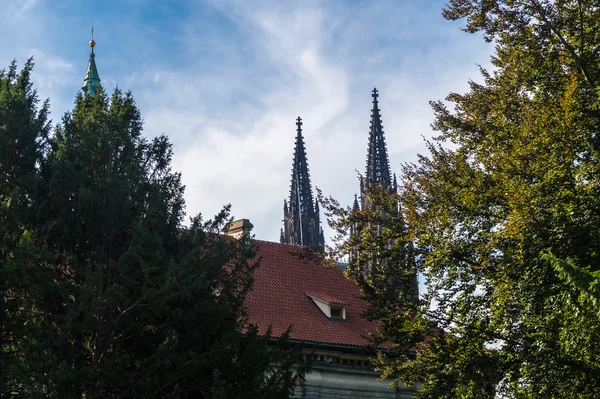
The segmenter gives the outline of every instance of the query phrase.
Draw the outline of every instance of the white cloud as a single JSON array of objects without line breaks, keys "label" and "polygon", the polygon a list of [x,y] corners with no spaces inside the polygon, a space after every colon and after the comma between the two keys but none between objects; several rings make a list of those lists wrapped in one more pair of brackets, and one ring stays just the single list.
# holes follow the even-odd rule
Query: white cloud
[{"label": "white cloud", "polygon": [[37,87],[51,89],[56,86],[68,86],[72,85],[75,79],[75,72],[72,64],[65,60],[55,55],[50,55],[39,49],[29,49],[28,53],[32,55],[36,64],[36,68],[34,70],[34,79]]},{"label": "white cloud", "polygon": [[[188,213],[215,214],[223,204],[232,203],[235,216],[251,219],[258,239],[277,240],[281,224],[283,199],[288,196],[297,115],[302,117],[312,183],[343,202],[350,204],[358,187],[356,171],[364,172],[371,104],[370,92],[374,85],[379,88],[381,108],[392,169],[399,173],[401,162],[413,160],[424,148],[421,135],[430,136],[433,116],[427,101],[444,98],[450,91],[466,91],[468,77],[478,77],[476,62],[486,64],[491,49],[477,38],[460,32],[458,25],[441,20],[440,11],[418,2],[379,1],[375,2],[214,1],[209,11],[192,1],[184,19],[164,29],[148,23],[115,27],[111,44],[108,24],[97,60],[103,86],[109,91],[116,85],[133,90],[144,117],[146,135],[168,134],[175,147],[174,167],[183,172]],[[53,32],[46,27],[44,4],[22,0],[11,0],[14,12],[24,9],[32,23],[24,26],[21,19],[0,15],[0,33],[18,32],[8,49],[0,47],[0,58],[26,57],[22,49],[36,48],[36,65],[34,77],[42,98],[51,96],[55,119],[70,106],[84,76],[88,50],[76,51],[76,61],[66,58],[63,37],[51,39]],[[164,46],[160,40],[183,45],[176,56],[173,48]],[[110,17],[128,21],[133,17],[126,13]],[[63,23],[60,16],[52,14],[54,27]],[[52,51],[44,42],[57,43]],[[219,18],[205,19],[211,13],[218,14]],[[135,0],[136,7],[146,3]]]},{"label": "white cloud", "polygon": [[9,2],[8,7],[8,11],[11,11],[15,15],[21,16],[31,9],[35,7],[39,2],[39,0],[8,0]]},{"label": "white cloud", "polygon": [[[400,57],[392,52],[402,50],[390,44],[377,49],[368,47],[370,42],[391,36],[400,41],[407,35],[415,42],[424,26],[403,27],[400,32],[379,32],[381,38],[364,39],[375,31],[369,16],[361,20],[361,15],[380,15],[381,9],[350,10],[328,9],[296,3],[294,8],[242,2],[216,4],[246,36],[255,57],[264,59],[269,72],[251,69],[257,65],[238,65],[232,54],[233,67],[224,62],[219,74],[199,75],[194,64],[185,70],[171,73],[160,72],[161,77],[142,98],[147,131],[153,134],[167,132],[175,145],[175,167],[183,172],[189,214],[203,211],[206,216],[212,215],[225,203],[232,202],[235,216],[249,218],[254,224],[257,238],[277,241],[282,217],[282,202],[288,195],[295,131],[295,119],[299,114],[304,120],[304,134],[313,184],[349,205],[358,187],[356,172],[364,170],[371,105],[370,90],[377,84],[381,93],[380,99],[392,169],[399,173],[401,162],[415,160],[417,152],[424,150],[422,135],[431,136],[430,124],[433,118],[428,101],[445,97],[450,90],[465,90],[468,77],[477,74],[475,60],[485,63],[487,47],[474,48],[481,56],[465,66],[464,58],[474,53],[471,40],[419,49],[416,43]],[[417,24],[427,16],[420,15],[412,20]],[[392,24],[385,29],[395,29],[396,25]]]},{"label": "white cloud", "polygon": [[[278,238],[283,200],[288,194],[290,172],[295,134],[295,118],[300,115],[305,121],[304,132],[310,164],[316,153],[315,144],[318,134],[335,119],[342,116],[348,107],[347,73],[328,59],[322,49],[323,15],[320,10],[306,9],[292,10],[282,13],[250,8],[231,14],[235,22],[252,35],[251,39],[256,48],[282,76],[265,89],[252,93],[234,75],[199,77],[192,70],[160,81],[161,87],[159,97],[163,99],[161,107],[146,101],[146,127],[155,134],[158,128],[170,135],[175,144],[176,157],[175,166],[183,172],[189,214],[202,211],[211,215],[227,202],[233,203],[235,216],[251,218],[258,238],[274,240]],[[248,101],[237,103],[226,115],[211,116],[209,96],[222,96],[229,91],[239,91],[251,97]],[[313,179],[321,171],[313,172]]]}]

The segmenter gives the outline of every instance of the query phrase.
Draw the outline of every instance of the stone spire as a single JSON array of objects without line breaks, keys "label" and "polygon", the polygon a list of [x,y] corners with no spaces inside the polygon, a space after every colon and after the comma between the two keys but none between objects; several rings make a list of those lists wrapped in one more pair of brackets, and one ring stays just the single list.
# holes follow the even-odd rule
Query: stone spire
[{"label": "stone spire", "polygon": [[92,38],[89,43],[91,50],[88,67],[84,80],[83,84],[82,89],[86,94],[93,95],[102,87],[100,83],[99,73],[98,72],[95,61],[94,46],[95,48],[96,43],[94,39],[94,28],[92,25]]},{"label": "stone spire", "polygon": [[395,175],[393,181],[391,175],[388,155],[386,145],[378,99],[379,94],[375,87],[372,92],[373,106],[372,105],[369,139],[367,155],[366,170],[364,177],[360,179],[360,203],[362,210],[371,206],[367,192],[369,187],[380,186],[388,189],[391,193],[396,192],[396,186]]},{"label": "stone spire", "polygon": [[391,189],[392,185],[389,162],[380,111],[378,104],[378,93],[375,87],[372,92],[373,101],[373,105],[371,113],[371,119],[367,159],[365,176],[367,184],[372,185],[378,184]]},{"label": "stone spire", "polygon": [[357,196],[357,194],[354,195],[353,210],[360,210],[359,204]]},{"label": "stone spire", "polygon": [[294,155],[291,178],[291,184],[289,201],[284,204],[284,228],[281,237],[281,242],[291,244],[323,249],[324,245],[324,239],[322,230],[320,224],[318,204],[313,201],[313,196],[306,153],[302,131],[302,121],[299,116],[296,121],[297,130]]}]

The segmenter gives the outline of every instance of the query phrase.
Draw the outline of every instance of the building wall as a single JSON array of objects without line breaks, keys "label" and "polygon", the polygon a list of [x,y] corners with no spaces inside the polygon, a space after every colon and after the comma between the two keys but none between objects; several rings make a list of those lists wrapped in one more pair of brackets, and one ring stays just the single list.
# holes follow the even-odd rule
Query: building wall
[{"label": "building wall", "polygon": [[305,382],[298,386],[292,398],[301,399],[410,399],[413,391],[400,384],[394,388],[390,388],[390,381],[382,381],[378,379],[378,375],[371,367],[367,355],[351,355],[333,352],[326,352],[320,351],[313,356],[313,369],[305,378]]}]

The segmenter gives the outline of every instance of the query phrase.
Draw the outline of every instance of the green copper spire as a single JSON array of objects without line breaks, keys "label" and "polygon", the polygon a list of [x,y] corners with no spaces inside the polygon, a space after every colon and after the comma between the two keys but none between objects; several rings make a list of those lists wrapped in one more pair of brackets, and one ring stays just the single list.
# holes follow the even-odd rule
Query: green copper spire
[{"label": "green copper spire", "polygon": [[87,94],[94,95],[101,86],[100,81],[99,74],[96,66],[95,59],[94,48],[96,44],[94,40],[94,28],[92,25],[92,38],[89,43],[91,50],[88,67],[82,88],[83,91]]}]

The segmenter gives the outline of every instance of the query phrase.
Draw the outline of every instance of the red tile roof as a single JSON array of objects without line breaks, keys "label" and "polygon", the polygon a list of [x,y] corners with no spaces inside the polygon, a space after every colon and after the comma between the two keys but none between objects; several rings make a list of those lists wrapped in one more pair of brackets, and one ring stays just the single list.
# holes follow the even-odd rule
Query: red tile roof
[{"label": "red tile roof", "polygon": [[[343,275],[339,268],[328,268],[321,262],[311,257],[306,257],[300,247],[284,244],[255,240],[261,260],[260,266],[255,272],[255,279],[253,288],[246,298],[246,305],[250,322],[258,326],[261,333],[265,332],[270,324],[273,336],[279,336],[291,325],[291,339],[329,344],[364,347],[370,346],[365,336],[376,331],[377,324],[360,317],[366,306],[365,302],[359,298],[360,292],[357,286]],[[308,294],[332,303],[343,303],[346,308],[346,320],[329,320],[313,302]]]}]

